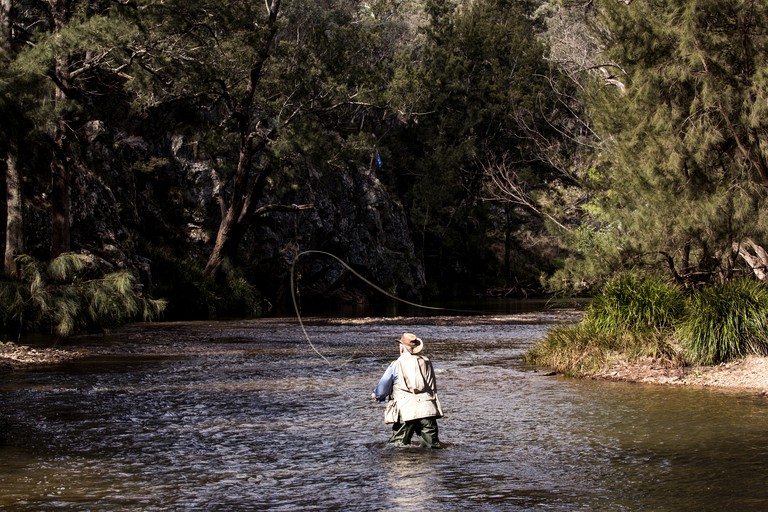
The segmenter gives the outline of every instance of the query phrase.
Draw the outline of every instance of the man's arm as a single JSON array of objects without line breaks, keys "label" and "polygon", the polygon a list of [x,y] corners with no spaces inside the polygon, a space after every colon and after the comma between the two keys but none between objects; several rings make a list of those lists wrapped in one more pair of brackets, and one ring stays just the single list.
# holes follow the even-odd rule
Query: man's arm
[{"label": "man's arm", "polygon": [[396,365],[393,361],[389,366],[371,395],[371,399],[383,402],[392,392],[395,381],[397,377]]}]

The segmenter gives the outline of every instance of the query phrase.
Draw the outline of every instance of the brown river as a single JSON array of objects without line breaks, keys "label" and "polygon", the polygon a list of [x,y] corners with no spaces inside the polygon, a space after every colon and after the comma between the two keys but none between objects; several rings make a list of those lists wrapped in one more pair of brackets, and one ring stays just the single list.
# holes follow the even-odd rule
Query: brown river
[{"label": "brown river", "polygon": [[[768,399],[751,393],[567,379],[524,365],[522,355],[562,314],[554,312],[495,316],[305,319],[306,335],[295,318],[205,323],[167,323],[131,326],[109,335],[77,340],[105,354],[51,368],[0,373],[0,509],[18,511],[64,510],[91,511],[287,511],[291,510],[444,511],[768,511]],[[444,451],[387,446],[389,427],[383,423],[383,406],[367,399],[388,363],[398,355],[395,341],[405,331],[422,336],[437,373],[439,393],[446,415],[439,423]]]}]

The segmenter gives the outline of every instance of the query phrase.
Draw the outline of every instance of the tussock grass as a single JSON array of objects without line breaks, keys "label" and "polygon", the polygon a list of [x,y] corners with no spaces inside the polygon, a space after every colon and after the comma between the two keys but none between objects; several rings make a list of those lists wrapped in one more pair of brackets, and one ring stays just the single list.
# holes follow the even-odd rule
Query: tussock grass
[{"label": "tussock grass", "polygon": [[654,277],[643,278],[633,274],[623,274],[606,284],[590,304],[585,315],[584,322],[592,326],[598,332],[620,336],[627,333],[646,335],[663,332],[674,326],[685,313],[685,296],[681,288]]},{"label": "tussock grass", "polygon": [[680,364],[680,351],[670,334],[685,311],[685,295],[678,287],[653,277],[642,278],[633,274],[624,274],[607,283],[589,305],[581,322],[574,327],[556,327],[550,330],[545,337],[526,354],[525,359],[528,363],[552,368],[564,374],[577,376],[596,373],[606,366],[617,353],[631,361],[646,357],[665,360],[675,365]]},{"label": "tussock grass", "polygon": [[572,327],[558,326],[549,330],[545,338],[525,354],[525,361],[528,363],[547,367],[568,375],[578,376],[592,373],[604,365],[617,337],[595,331],[588,325],[582,323]]},{"label": "tussock grass", "polygon": [[703,289],[690,297],[686,315],[676,330],[676,335],[691,362],[707,365],[717,364],[750,354],[761,355],[768,355],[768,288],[763,284],[754,280],[740,279],[729,283],[711,286]]},{"label": "tussock grass", "polygon": [[544,338],[525,355],[528,363],[549,367],[569,375],[597,374],[618,353],[630,362],[646,356],[662,360],[672,365],[697,364],[714,365],[747,355],[768,355],[768,286],[755,280],[742,279],[723,284],[711,285],[687,295],[678,287],[655,278],[643,278],[627,274],[618,277],[604,286],[587,309],[581,322],[574,327],[557,327],[550,330]]}]

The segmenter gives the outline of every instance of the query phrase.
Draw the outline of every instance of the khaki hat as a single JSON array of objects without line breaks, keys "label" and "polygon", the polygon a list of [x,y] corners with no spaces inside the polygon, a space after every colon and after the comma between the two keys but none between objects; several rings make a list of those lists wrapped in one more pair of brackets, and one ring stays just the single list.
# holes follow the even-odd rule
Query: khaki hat
[{"label": "khaki hat", "polygon": [[423,341],[415,335],[411,333],[404,333],[401,338],[397,341],[404,346],[409,353],[413,354],[417,354],[423,349],[424,345]]}]

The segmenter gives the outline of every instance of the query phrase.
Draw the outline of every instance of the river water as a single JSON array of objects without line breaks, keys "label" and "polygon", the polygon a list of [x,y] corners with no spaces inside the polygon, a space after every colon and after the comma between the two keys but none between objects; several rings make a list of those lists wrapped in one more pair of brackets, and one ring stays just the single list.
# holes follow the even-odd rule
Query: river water
[{"label": "river water", "polygon": [[[131,326],[107,337],[80,339],[78,343],[124,350],[54,368],[8,372],[1,375],[0,509],[122,511],[340,510],[641,511],[768,511],[768,399],[757,394],[568,379],[523,365],[522,355],[560,316],[556,313],[491,317],[377,318],[304,321],[309,342],[295,319]],[[383,424],[383,407],[367,398],[389,362],[397,356],[396,338],[406,331],[422,336],[437,373],[439,392],[446,415],[439,423],[444,450],[388,447],[389,426]]]}]

